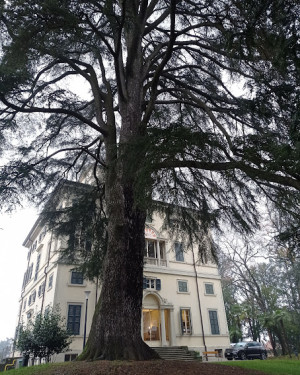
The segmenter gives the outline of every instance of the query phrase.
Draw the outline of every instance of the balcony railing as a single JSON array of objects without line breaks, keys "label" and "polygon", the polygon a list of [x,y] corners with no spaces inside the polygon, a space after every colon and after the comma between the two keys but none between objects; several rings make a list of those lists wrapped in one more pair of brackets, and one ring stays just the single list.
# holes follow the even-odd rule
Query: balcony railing
[{"label": "balcony railing", "polygon": [[149,265],[158,266],[167,267],[167,261],[165,259],[161,259],[149,257],[144,257],[145,263],[145,264]]}]

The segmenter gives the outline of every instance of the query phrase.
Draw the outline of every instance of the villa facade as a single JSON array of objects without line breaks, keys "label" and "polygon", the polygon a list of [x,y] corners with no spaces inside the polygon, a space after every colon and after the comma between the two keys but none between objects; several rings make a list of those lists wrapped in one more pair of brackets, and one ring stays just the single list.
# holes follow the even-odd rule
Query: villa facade
[{"label": "villa facade", "polygon": [[[145,239],[146,243],[143,286],[143,306],[141,320],[141,335],[144,341],[150,346],[186,346],[201,353],[206,350],[217,350],[221,353],[229,344],[229,338],[219,273],[216,264],[212,262],[203,263],[198,260],[197,246],[186,246],[180,238],[172,236],[164,225],[162,215],[154,213],[151,219],[147,220],[145,231]],[[83,350],[84,332],[86,327],[86,338],[88,336],[95,307],[100,294],[101,285],[85,280],[80,272],[76,271],[73,266],[59,261],[59,254],[64,245],[64,240],[58,238],[37,220],[23,244],[28,250],[27,265],[25,273],[20,301],[20,311],[18,319],[18,323],[26,324],[38,311],[44,313],[49,306],[53,307],[59,306],[61,315],[65,317],[68,327],[73,333],[73,340],[69,352],[58,354],[54,361],[66,361],[73,360]]]}]

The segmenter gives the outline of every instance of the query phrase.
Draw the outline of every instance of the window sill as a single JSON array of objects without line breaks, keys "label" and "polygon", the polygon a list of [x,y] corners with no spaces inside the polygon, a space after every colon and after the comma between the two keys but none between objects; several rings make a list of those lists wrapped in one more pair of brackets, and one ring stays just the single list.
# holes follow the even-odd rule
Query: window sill
[{"label": "window sill", "polygon": [[77,284],[67,283],[67,286],[70,287],[85,287],[88,285],[86,284]]}]

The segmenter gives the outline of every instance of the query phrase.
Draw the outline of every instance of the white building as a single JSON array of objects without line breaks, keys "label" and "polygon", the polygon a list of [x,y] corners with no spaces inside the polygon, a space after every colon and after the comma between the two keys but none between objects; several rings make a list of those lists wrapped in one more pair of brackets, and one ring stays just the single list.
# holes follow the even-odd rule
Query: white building
[{"label": "white building", "polygon": [[[186,346],[201,353],[205,350],[225,349],[229,344],[229,337],[223,300],[220,278],[217,267],[212,261],[204,264],[197,260],[197,248],[190,247],[186,248],[179,238],[172,238],[164,227],[161,215],[154,214],[151,221],[146,223],[145,231],[146,247],[145,252],[143,308],[141,330],[142,339],[150,346]],[[88,337],[95,306],[100,294],[100,286],[85,280],[79,272],[75,271],[73,266],[59,261],[59,251],[64,245],[64,241],[58,239],[45,227],[41,227],[41,221],[37,220],[23,244],[28,249],[27,268],[25,273],[20,303],[20,312],[18,320],[25,324],[38,312],[44,312],[47,306],[59,306],[62,315],[66,317],[68,327],[72,330],[74,337],[69,351],[58,355],[54,361],[66,361],[74,359],[82,350],[83,346],[85,322],[86,317],[86,336]],[[87,304],[86,291],[90,292],[88,299],[87,317],[85,316]]]}]

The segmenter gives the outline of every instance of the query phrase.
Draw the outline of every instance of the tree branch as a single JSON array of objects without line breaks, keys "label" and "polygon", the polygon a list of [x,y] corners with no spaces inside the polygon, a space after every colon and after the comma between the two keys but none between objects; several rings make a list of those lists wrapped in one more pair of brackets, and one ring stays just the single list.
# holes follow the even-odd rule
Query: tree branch
[{"label": "tree branch", "polygon": [[[300,181],[292,178],[288,176],[281,175],[264,170],[255,168],[251,166],[247,165],[242,162],[235,161],[227,162],[209,162],[193,160],[178,160],[175,159],[171,160],[166,160],[153,165],[155,169],[174,168],[191,168],[214,171],[220,171],[218,172],[229,170],[239,170],[245,173],[249,177],[254,180],[258,179],[272,182],[281,185],[294,188],[297,190],[300,190]],[[282,171],[278,171],[279,173]]]}]

